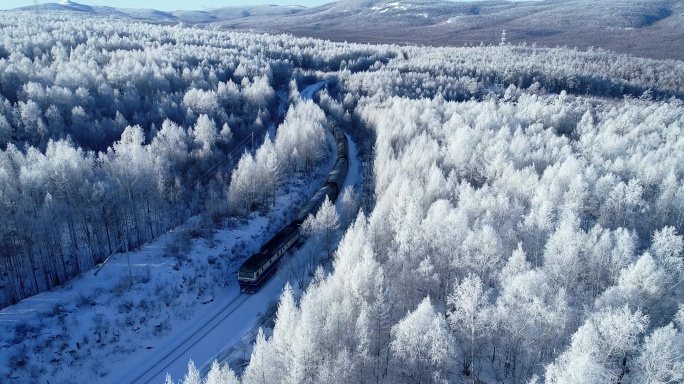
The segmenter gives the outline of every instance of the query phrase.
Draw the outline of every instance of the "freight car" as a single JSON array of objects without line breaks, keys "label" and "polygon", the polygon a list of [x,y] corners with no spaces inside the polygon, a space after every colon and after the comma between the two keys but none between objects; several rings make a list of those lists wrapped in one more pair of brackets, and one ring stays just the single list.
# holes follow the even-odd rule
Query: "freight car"
[{"label": "freight car", "polygon": [[268,279],[276,270],[284,254],[291,250],[301,239],[301,225],[309,214],[315,214],[322,205],[327,197],[331,202],[335,202],[345,181],[349,166],[347,137],[334,120],[328,118],[328,126],[335,139],[337,150],[337,155],[335,163],[324,184],[299,212],[296,219],[282,229],[260,248],[258,252],[248,258],[238,270],[238,282],[242,293],[255,293]]}]

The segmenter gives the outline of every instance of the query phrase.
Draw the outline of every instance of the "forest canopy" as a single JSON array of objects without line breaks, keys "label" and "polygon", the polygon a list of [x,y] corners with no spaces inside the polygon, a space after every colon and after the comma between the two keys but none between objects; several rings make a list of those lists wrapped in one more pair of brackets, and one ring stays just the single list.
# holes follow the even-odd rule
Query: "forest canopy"
[{"label": "forest canopy", "polygon": [[[684,378],[684,107],[684,62],[634,58],[605,51],[513,45],[450,48],[334,43],[312,39],[125,22],[113,19],[52,15],[37,24],[30,14],[0,13],[0,265],[2,276],[1,306],[55,287],[97,264],[123,244],[134,248],[200,213],[212,224],[229,215],[243,216],[268,206],[284,179],[302,177],[325,158],[323,125],[328,115],[340,122],[366,156],[364,165],[373,187],[362,212],[344,214],[350,226],[342,229],[330,272],[318,272],[312,284],[302,292],[287,286],[280,300],[272,336],[260,335],[241,378],[244,383],[455,382],[478,379],[509,383],[632,383],[681,382]],[[298,100],[301,84],[328,80],[315,102]]]}]

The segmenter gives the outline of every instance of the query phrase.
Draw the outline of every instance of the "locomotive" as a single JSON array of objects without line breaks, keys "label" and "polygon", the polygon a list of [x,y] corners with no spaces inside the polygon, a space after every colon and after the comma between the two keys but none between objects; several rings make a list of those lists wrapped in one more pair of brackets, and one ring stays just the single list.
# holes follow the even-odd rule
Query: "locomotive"
[{"label": "locomotive", "polygon": [[300,227],[309,214],[315,214],[324,202],[327,195],[331,202],[335,202],[340,193],[346,177],[349,165],[347,137],[339,126],[334,120],[329,118],[327,125],[334,137],[337,147],[337,157],[334,165],[328,176],[327,180],[311,199],[301,209],[294,220],[277,233],[261,247],[259,251],[248,258],[238,270],[238,282],[242,293],[255,293],[268,279],[276,270],[279,263],[285,254],[295,246],[301,239],[302,235]]}]

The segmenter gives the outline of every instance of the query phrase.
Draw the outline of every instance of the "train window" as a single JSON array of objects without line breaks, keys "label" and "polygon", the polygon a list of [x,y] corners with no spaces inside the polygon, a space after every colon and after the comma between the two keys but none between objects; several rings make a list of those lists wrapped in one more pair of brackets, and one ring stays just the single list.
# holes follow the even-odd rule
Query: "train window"
[{"label": "train window", "polygon": [[254,272],[245,272],[239,271],[238,276],[238,277],[243,278],[254,278]]}]

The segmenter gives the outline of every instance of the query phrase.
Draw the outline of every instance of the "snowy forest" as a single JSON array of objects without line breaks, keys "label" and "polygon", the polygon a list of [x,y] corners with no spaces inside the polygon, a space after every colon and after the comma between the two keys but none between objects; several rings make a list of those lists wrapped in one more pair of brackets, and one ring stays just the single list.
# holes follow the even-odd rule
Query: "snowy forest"
[{"label": "snowy forest", "polygon": [[[309,287],[286,286],[280,299],[272,332],[259,332],[248,366],[238,372],[217,363],[204,379],[192,368],[182,383],[209,383],[679,383],[684,376],[684,61],[637,58],[597,49],[546,48],[505,41],[496,46],[448,48],[340,43],[284,35],[267,35],[62,15],[43,16],[39,24],[30,13],[0,13],[0,304],[4,307],[65,283],[121,249],[135,248],[198,215],[208,230],[228,218],[268,209],[287,180],[306,177],[326,158],[325,116],[336,119],[361,149],[373,188],[361,208],[339,229],[330,267],[318,269]],[[302,85],[324,80],[328,83],[313,102],[298,102]]]},{"label": "snowy forest", "polygon": [[375,133],[374,166],[376,205],[372,211],[360,213],[339,244],[332,273],[312,283],[299,299],[288,289],[281,299],[272,338],[259,338],[242,382],[270,382],[274,376],[288,383],[406,382],[597,383],[676,383],[684,380],[684,262],[683,255],[684,184],[684,105],[681,100],[683,67],[681,62],[656,62],[606,53],[505,45],[469,49],[402,48],[401,54],[363,73],[339,72],[339,95],[321,96],[321,102],[339,114],[351,111]]},{"label": "snowy forest", "polygon": [[[2,213],[0,220],[2,291],[0,305],[5,306],[61,284],[120,249],[138,246],[202,211],[209,223],[227,215],[266,205],[275,188],[261,189],[263,178],[270,178],[272,187],[287,177],[288,172],[308,171],[321,157],[323,111],[313,103],[293,105],[276,138],[269,135],[269,145],[240,160],[240,149],[258,144],[278,116],[277,90],[286,95],[306,67],[348,60],[356,67],[375,62],[374,55],[385,55],[360,46],[326,50],[323,54],[313,54],[312,42],[294,41],[286,36],[245,35],[201,31],[180,27],[158,27],[97,19],[54,18],[37,25],[32,15],[3,14],[0,20],[0,146]],[[239,173],[230,173],[238,161],[243,164]],[[245,175],[257,173],[256,167],[265,173],[258,178]]]}]

